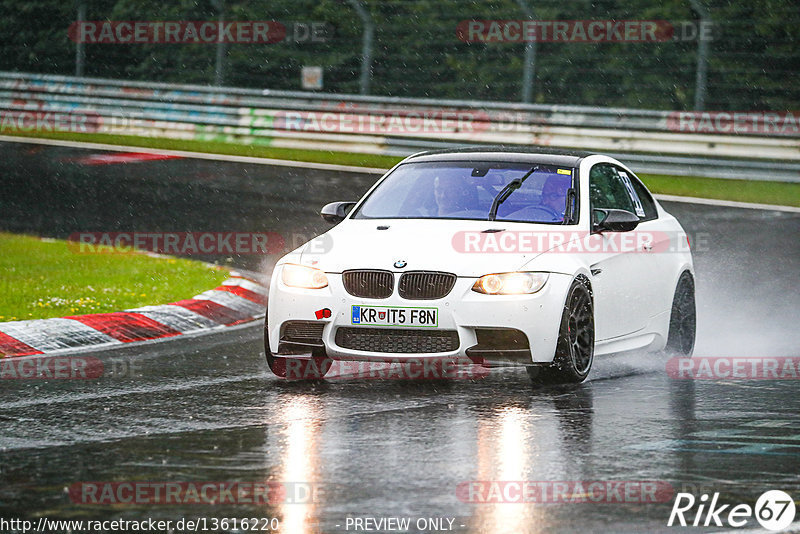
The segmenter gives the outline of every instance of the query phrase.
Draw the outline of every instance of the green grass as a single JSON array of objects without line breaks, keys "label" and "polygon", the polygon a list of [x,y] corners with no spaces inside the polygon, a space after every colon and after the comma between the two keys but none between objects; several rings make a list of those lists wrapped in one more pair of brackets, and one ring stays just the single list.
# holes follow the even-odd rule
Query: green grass
[{"label": "green grass", "polygon": [[118,311],[145,305],[169,303],[188,298],[219,285],[228,275],[228,271],[191,260],[171,258],[158,258],[139,253],[121,254],[93,254],[72,252],[65,241],[44,240],[34,237],[0,233],[0,322],[18,320],[37,319]]},{"label": "green grass", "polygon": [[[33,137],[71,140],[150,148],[154,148],[257,157],[381,168],[389,168],[403,158],[393,156],[279,148],[257,145],[246,145],[229,142],[213,141],[160,139],[106,134],[87,134],[67,132],[31,132],[24,134],[14,134]],[[653,192],[666,194],[781,205],[800,206],[800,183],[776,182],[642,174],[641,178]]]},{"label": "green grass", "polygon": [[770,204],[794,206],[800,206],[800,183],[776,182],[748,180],[740,180],[694,177],[639,174],[638,175],[652,192],[674,195]]}]

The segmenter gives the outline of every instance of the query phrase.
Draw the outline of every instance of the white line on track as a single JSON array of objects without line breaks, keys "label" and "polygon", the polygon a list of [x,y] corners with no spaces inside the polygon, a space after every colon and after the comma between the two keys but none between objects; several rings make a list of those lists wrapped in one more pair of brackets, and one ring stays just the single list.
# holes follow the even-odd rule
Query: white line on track
[{"label": "white line on track", "polygon": [[753,203],[712,199],[679,196],[660,194],[653,195],[660,201],[679,202],[727,207],[750,209],[779,211],[793,213],[800,213],[800,207]]},{"label": "white line on track", "polygon": [[332,164],[317,163],[256,157],[218,154],[131,146],[49,139],[6,136],[0,136],[0,142],[14,142],[66,147],[123,152],[135,151],[142,153],[180,156],[190,158],[241,163],[246,163],[325,170],[349,172],[363,174],[384,174],[388,169]]},{"label": "white line on track", "polygon": [[[171,155],[190,158],[241,163],[247,163],[310,169],[348,172],[360,174],[384,174],[388,169],[333,164],[317,163],[256,157],[219,154],[128,146],[74,141],[7,136],[0,136],[0,142],[12,142],[113,151],[130,151],[134,150],[141,153]],[[753,203],[658,194],[656,198],[664,201],[679,202],[737,208],[779,211],[793,213],[800,213],[800,207]]]}]

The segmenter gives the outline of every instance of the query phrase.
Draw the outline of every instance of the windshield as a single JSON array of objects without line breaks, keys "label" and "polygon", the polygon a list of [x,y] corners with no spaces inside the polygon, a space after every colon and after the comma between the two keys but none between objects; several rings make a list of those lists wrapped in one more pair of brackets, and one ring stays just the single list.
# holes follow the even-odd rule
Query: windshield
[{"label": "windshield", "polygon": [[568,190],[572,187],[575,169],[531,163],[522,164],[493,162],[489,164],[451,162],[437,163],[411,163],[402,165],[389,175],[367,198],[354,215],[356,219],[387,219],[402,218],[488,220],[494,199],[513,181],[525,178],[520,187],[511,191],[510,195],[498,206],[496,220],[554,224],[564,224]]}]

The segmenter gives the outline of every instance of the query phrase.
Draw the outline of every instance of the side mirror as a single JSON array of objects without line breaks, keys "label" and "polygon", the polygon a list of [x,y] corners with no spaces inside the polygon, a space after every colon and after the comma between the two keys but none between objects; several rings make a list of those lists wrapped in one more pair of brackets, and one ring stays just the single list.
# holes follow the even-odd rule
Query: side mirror
[{"label": "side mirror", "polygon": [[350,209],[355,206],[356,202],[349,201],[351,202],[335,202],[325,205],[320,212],[321,217],[327,222],[335,224],[341,222],[346,216]]},{"label": "side mirror", "polygon": [[597,217],[593,225],[592,231],[596,233],[602,233],[603,231],[618,232],[627,232],[636,228],[639,223],[639,218],[635,214],[625,210],[615,209],[595,209],[593,212],[593,218]]}]

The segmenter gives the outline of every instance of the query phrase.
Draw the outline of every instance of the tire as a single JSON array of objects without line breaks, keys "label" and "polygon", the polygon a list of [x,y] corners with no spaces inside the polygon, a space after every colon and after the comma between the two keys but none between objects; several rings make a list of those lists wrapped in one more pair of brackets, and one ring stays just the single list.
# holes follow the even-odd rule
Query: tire
[{"label": "tire", "polygon": [[264,338],[264,345],[267,364],[272,373],[280,378],[298,380],[318,380],[323,378],[331,368],[332,360],[326,356],[324,349],[314,349],[311,358],[288,358],[275,355],[270,351],[268,332],[268,328],[265,319]]},{"label": "tire", "polygon": [[585,380],[591,370],[594,353],[594,322],[592,296],[586,284],[579,280],[575,280],[568,292],[562,315],[556,351],[552,365],[544,367],[526,367],[533,384],[560,384],[579,383]]},{"label": "tire", "polygon": [[666,346],[664,350],[667,354],[687,357],[691,356],[694,348],[696,336],[696,315],[695,288],[693,276],[686,270],[681,276],[676,286],[670,315],[669,330]]}]

